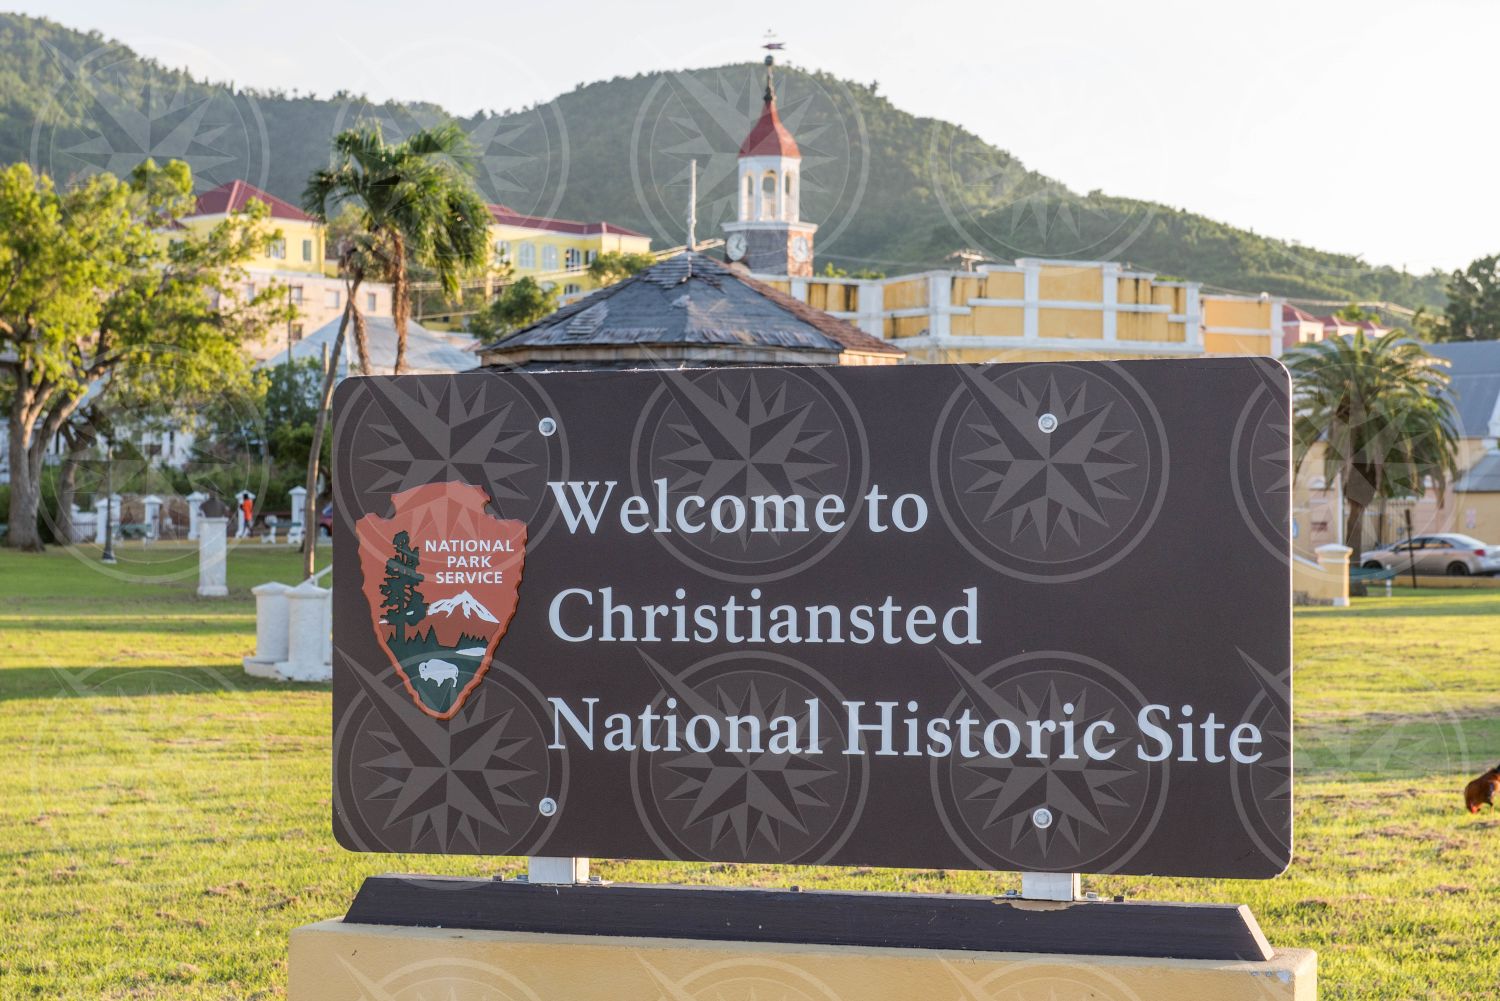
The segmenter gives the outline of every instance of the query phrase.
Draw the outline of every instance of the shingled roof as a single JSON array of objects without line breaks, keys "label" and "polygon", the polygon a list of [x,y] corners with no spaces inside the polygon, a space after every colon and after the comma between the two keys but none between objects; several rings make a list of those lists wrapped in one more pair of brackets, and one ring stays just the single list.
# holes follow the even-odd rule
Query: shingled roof
[{"label": "shingled roof", "polygon": [[197,197],[194,215],[211,215],[242,211],[251,199],[263,202],[269,208],[271,217],[301,221],[312,221],[312,217],[295,206],[242,180],[234,180],[202,193]]},{"label": "shingled roof", "polygon": [[619,235],[633,237],[647,238],[645,234],[608,222],[587,222],[523,214],[501,204],[490,204],[488,208],[495,223],[514,227],[552,231],[576,235]]},{"label": "shingled roof", "polygon": [[700,253],[685,253],[665,260],[616,284],[597,291],[531,325],[480,349],[483,365],[538,368],[572,364],[833,364],[857,359],[866,363],[893,364],[905,357],[905,351]]}]

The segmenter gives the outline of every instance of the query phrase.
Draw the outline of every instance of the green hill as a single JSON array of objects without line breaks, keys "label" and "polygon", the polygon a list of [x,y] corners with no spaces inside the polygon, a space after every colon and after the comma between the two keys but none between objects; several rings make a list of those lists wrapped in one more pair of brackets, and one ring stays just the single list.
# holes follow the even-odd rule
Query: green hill
[{"label": "green hill", "polygon": [[[1315,299],[1392,301],[1412,307],[1442,303],[1441,275],[1413,275],[1258,235],[1179,209],[1099,193],[1077,194],[955,125],[902,112],[868,86],[789,68],[777,70],[779,104],[804,154],[803,217],[819,223],[818,264],[892,273],[942,265],[947,253],[970,247],[1000,261],[1026,256],[1116,260],[1220,288]],[[205,188],[238,176],[296,202],[308,172],[325,160],[329,136],[358,120],[378,118],[395,135],[449,116],[431,104],[376,104],[348,92],[326,97],[246,90],[165,67],[95,33],[76,32],[44,19],[0,13],[0,163],[26,159],[64,179],[100,169],[124,171],[146,156],[186,159]],[[660,247],[683,243],[689,159],[699,162],[699,238],[707,238],[735,211],[735,152],[759,108],[764,69],[753,63],[696,70],[643,74],[580,86],[543,105],[458,119],[476,141],[475,174],[486,197],[523,212],[608,220],[649,233]]]}]

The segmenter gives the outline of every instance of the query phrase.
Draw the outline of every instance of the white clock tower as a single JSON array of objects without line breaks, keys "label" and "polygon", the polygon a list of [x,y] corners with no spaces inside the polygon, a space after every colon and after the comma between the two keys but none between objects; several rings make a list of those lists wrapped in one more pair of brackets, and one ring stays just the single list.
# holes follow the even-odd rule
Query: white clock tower
[{"label": "white clock tower", "polygon": [[773,77],[774,57],[766,56],[767,76],[763,111],[739,150],[738,219],[724,224],[726,255],[731,262],[744,264],[751,272],[804,277],[812,274],[813,238],[817,226],[800,220],[801,156],[795,141],[780,120],[776,105]]}]

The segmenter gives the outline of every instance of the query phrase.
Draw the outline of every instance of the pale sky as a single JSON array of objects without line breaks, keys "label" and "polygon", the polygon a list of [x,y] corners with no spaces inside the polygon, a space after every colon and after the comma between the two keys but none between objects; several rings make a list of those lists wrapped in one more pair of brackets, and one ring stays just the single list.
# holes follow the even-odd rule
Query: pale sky
[{"label": "pale sky", "polygon": [[947,4],[864,0],[857,2],[670,3],[652,0],[523,3],[468,0],[319,0],[312,2],[197,0],[29,0],[7,6],[119,39],[142,53],[217,81],[329,95],[340,88],[384,98],[429,100],[461,113],[543,102],[581,83],[657,69],[691,68],[756,59],[764,32],[773,28],[794,64],[862,82],[878,80],[881,92],[903,110],[954,121],[1073,188],[1155,200],[1279,237],[1417,271],[1453,268],[1500,249],[1500,202],[1493,189],[1500,144],[1491,121],[1492,71],[1500,38],[1500,4],[1481,0],[1309,0],[1102,2],[1079,0]]}]

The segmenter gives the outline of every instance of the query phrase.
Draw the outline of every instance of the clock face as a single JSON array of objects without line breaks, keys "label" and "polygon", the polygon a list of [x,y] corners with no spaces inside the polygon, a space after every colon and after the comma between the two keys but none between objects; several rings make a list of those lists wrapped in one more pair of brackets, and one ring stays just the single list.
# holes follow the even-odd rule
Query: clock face
[{"label": "clock face", "polygon": [[736,232],[729,235],[726,240],[726,251],[729,258],[736,261],[742,259],[745,255],[747,247],[747,239],[743,233]]},{"label": "clock face", "polygon": [[793,240],[791,246],[791,256],[798,262],[804,262],[808,260],[810,256],[810,244],[808,238],[804,235],[798,235]]}]

